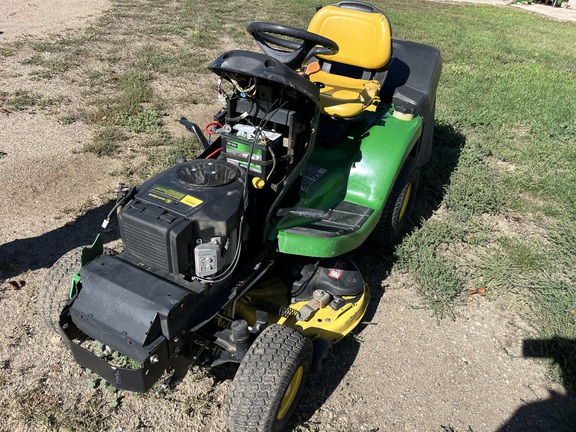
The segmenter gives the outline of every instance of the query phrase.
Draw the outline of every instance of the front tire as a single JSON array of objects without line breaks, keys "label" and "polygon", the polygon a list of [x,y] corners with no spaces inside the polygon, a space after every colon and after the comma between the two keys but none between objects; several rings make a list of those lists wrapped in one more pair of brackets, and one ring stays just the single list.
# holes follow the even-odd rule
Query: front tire
[{"label": "front tire", "polygon": [[58,259],[51,268],[49,268],[45,274],[38,293],[38,302],[39,312],[48,327],[55,332],[59,334],[59,318],[62,310],[69,300],[72,278],[73,274],[80,268],[80,256],[83,246],[74,249],[68,252]]},{"label": "front tire", "polygon": [[[81,253],[86,246],[81,246],[71,250],[58,259],[51,268],[47,270],[41,283],[38,295],[38,310],[40,315],[44,320],[47,326],[56,333],[60,334],[60,330],[59,321],[61,312],[70,299],[70,294],[73,274],[79,270]],[[104,253],[110,255],[115,255],[114,251],[108,248],[104,248]]]},{"label": "front tire", "polygon": [[243,359],[232,384],[232,389],[225,408],[228,428],[231,432],[270,432],[283,430],[296,407],[306,383],[312,360],[312,343],[307,337],[298,331],[286,326],[275,324],[268,327],[258,336]]}]

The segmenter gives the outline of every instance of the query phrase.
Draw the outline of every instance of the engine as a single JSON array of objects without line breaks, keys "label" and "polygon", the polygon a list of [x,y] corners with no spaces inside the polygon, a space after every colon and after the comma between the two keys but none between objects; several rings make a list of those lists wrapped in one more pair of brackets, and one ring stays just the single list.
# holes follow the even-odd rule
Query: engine
[{"label": "engine", "polygon": [[206,277],[217,274],[233,261],[238,248],[240,219],[243,204],[244,184],[240,168],[224,160],[200,160],[185,161],[163,172],[144,183],[133,200],[119,213],[119,221],[124,250],[123,258],[135,264],[160,274],[179,274],[185,277]]}]

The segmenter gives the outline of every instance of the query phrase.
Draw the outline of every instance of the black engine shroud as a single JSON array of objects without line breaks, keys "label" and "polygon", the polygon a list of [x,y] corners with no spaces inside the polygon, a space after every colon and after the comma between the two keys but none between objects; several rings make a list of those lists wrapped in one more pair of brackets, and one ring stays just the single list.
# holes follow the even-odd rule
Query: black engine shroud
[{"label": "black engine shroud", "polygon": [[[187,276],[203,276],[216,273],[232,261],[237,246],[244,185],[240,169],[230,163],[220,160],[193,160],[176,165],[144,183],[133,201],[123,209],[119,215],[120,230],[124,248],[123,258],[135,264],[163,274],[181,274]],[[196,266],[194,248],[202,249],[217,255],[215,264],[218,268],[208,269],[200,261],[205,256],[197,251]]]},{"label": "black engine shroud", "polygon": [[[111,382],[115,387],[139,391],[147,391],[170,364],[184,374],[188,363],[180,354],[189,346],[189,334],[203,325],[230,300],[234,286],[226,278],[207,284],[195,278],[216,275],[232,263],[239,249],[240,226],[244,203],[244,176],[241,169],[226,161],[201,159],[181,163],[157,175],[142,185],[132,201],[118,213],[124,251],[117,256],[101,255],[81,268],[78,292],[61,314],[60,323],[66,341],[77,361]],[[143,366],[134,370],[118,368],[99,358],[78,343],[88,335],[139,363]]]}]

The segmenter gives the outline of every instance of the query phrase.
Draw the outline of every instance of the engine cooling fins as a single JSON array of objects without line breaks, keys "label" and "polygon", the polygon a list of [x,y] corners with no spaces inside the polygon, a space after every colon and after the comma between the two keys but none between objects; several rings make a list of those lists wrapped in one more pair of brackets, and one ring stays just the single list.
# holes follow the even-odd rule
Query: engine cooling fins
[{"label": "engine cooling fins", "polygon": [[194,160],[182,164],[178,169],[176,175],[179,181],[186,186],[197,187],[217,187],[229,184],[238,178],[240,174],[238,169],[230,164],[215,160]]}]

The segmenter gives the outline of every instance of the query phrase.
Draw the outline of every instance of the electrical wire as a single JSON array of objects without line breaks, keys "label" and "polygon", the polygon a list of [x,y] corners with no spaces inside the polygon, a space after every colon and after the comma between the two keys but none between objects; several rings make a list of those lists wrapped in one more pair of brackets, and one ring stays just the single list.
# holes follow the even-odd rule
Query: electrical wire
[{"label": "electrical wire", "polygon": [[217,133],[216,131],[211,128],[215,126],[219,129],[220,129],[223,127],[220,123],[216,121],[211,121],[213,122],[209,122],[205,127],[204,130],[207,134],[212,135]]},{"label": "electrical wire", "polygon": [[243,95],[247,96],[248,97],[253,97],[256,93],[256,82],[255,78],[251,77],[248,83],[248,87],[244,88],[241,87],[235,78],[231,75],[230,74],[229,78],[232,83],[237,91]]},{"label": "electrical wire", "polygon": [[[291,100],[287,99],[275,109],[274,106],[282,99],[279,97],[272,102],[256,127],[248,118],[244,117],[245,121],[255,128],[255,134],[252,143],[250,152],[247,159],[247,163],[244,178],[244,186],[241,199],[245,204],[241,207],[241,211],[239,224],[236,250],[232,261],[226,270],[219,275],[213,278],[204,278],[196,276],[196,279],[205,283],[213,283],[222,282],[234,272],[240,260],[243,240],[242,238],[244,218],[244,213],[247,207],[247,202],[250,167],[256,144],[261,138],[265,127],[277,111],[285,106]],[[271,148],[268,147],[273,159],[273,168],[268,176],[266,180],[268,180],[276,167],[276,157]],[[208,157],[212,156],[220,150],[219,149],[209,155]],[[256,82],[252,85],[255,94]],[[233,77],[228,78],[234,83]],[[259,105],[257,108],[260,109]]]},{"label": "electrical wire", "polygon": [[272,148],[273,147],[268,146],[268,150],[272,157],[273,165],[272,163],[272,168],[270,171],[270,172],[266,178],[265,181],[268,182],[273,174],[276,168],[277,162],[276,156]]},{"label": "electrical wire", "polygon": [[205,159],[209,159],[213,157],[215,155],[221,152],[222,148],[220,147],[218,148],[214,151],[205,157]]},{"label": "electrical wire", "polygon": [[238,239],[235,254],[232,261],[227,269],[217,277],[211,278],[203,278],[196,275],[196,279],[202,282],[207,283],[215,283],[223,281],[229,277],[232,274],[236,267],[239,261],[241,253],[242,245],[243,220],[244,218],[243,213],[240,218],[238,232]]},{"label": "electrical wire", "polygon": [[[241,209],[240,223],[239,224],[236,250],[232,261],[226,270],[215,278],[204,278],[196,276],[196,279],[205,283],[213,283],[222,282],[232,274],[238,265],[240,258],[243,240],[242,237],[244,218],[244,213],[246,209],[246,203]],[[251,150],[248,156],[246,170],[244,176],[244,186],[241,200],[245,203],[247,202],[248,190],[248,182],[251,163],[255,147],[259,139],[261,139],[263,127],[271,120],[266,118],[270,113],[273,106],[281,99],[276,99],[271,105],[268,110],[264,115],[258,125],[256,127],[249,119],[244,119],[248,122],[255,128],[255,135],[252,142]],[[281,105],[276,110],[282,107],[288,101]]]}]

